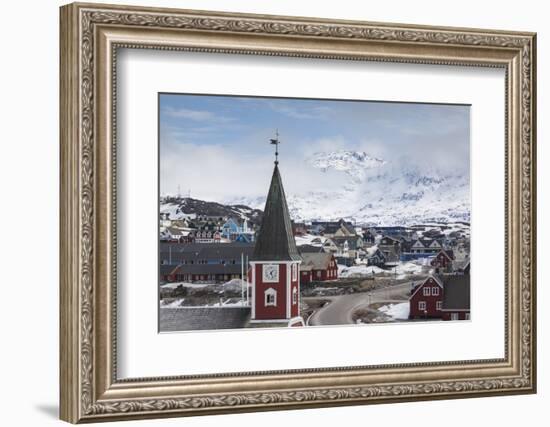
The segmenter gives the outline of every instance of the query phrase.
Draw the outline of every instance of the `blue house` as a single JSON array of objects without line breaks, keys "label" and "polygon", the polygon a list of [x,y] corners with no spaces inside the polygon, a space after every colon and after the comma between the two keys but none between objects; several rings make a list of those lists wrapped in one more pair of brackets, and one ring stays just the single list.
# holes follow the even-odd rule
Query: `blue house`
[{"label": "blue house", "polygon": [[246,219],[240,221],[233,218],[230,218],[222,225],[221,230],[222,237],[230,240],[233,242],[252,243],[254,240],[254,230],[248,227],[248,223]]},{"label": "blue house", "polygon": [[223,238],[230,239],[231,234],[237,234],[240,230],[240,228],[236,221],[232,218],[230,218],[222,225],[221,230],[221,234]]}]

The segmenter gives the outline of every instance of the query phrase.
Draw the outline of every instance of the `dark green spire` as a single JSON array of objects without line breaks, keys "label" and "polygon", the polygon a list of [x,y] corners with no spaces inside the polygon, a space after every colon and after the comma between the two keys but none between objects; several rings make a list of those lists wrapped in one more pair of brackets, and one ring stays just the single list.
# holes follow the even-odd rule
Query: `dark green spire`
[{"label": "dark green spire", "polygon": [[276,162],[264,210],[261,227],[256,242],[252,261],[300,261],[301,259],[296,246],[282,181],[278,167],[278,162]]}]

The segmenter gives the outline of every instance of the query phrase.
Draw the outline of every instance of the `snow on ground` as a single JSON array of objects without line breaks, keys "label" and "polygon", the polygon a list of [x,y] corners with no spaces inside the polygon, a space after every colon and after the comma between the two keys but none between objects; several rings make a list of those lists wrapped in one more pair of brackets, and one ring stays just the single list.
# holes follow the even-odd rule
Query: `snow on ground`
[{"label": "snow on ground", "polygon": [[408,319],[409,315],[409,301],[404,303],[392,304],[382,306],[378,310],[395,320],[399,320]]},{"label": "snow on ground", "polygon": [[222,302],[222,306],[225,307],[235,307],[248,306],[246,300],[227,300],[224,302]]},{"label": "snow on ground", "polygon": [[169,214],[169,219],[174,220],[189,218],[192,219],[196,218],[196,214],[188,214],[181,212],[180,208],[180,204],[176,203],[161,203],[160,208],[160,214]]},{"label": "snow on ground", "polygon": [[227,290],[238,291],[242,289],[245,289],[248,282],[240,279],[233,279],[223,284],[223,287]]},{"label": "snow on ground", "polygon": [[410,275],[429,273],[429,263],[424,259],[417,260],[404,262],[399,262],[395,267],[385,270],[376,266],[368,266],[364,264],[355,265],[350,267],[348,267],[338,264],[338,274],[340,278],[349,278],[369,276],[380,274],[393,275],[398,279],[402,279],[406,278]]},{"label": "snow on ground", "polygon": [[210,307],[239,307],[248,306],[247,302],[244,300],[228,299],[219,303],[199,305],[189,306],[183,306],[182,303],[186,300],[183,298],[179,298],[169,303],[163,304],[162,303],[161,308],[187,308]]},{"label": "snow on ground", "polygon": [[175,289],[179,286],[181,286],[191,288],[203,288],[210,285],[206,284],[200,283],[175,282],[171,282],[173,283],[168,283],[161,285],[162,288],[169,289]]},{"label": "snow on ground", "polygon": [[390,271],[399,275],[408,274],[417,274],[421,273],[424,269],[423,262],[417,262],[419,263],[408,261],[410,262],[401,262],[393,269]]},{"label": "snow on ground", "polygon": [[[323,243],[327,240],[326,238],[322,236],[318,236],[309,234],[304,234],[306,235],[299,236],[295,236],[296,245],[298,246],[307,245],[317,246],[321,247]],[[320,242],[318,241],[314,241],[316,242],[312,241],[317,239],[321,241]]]},{"label": "snow on ground", "polygon": [[357,277],[361,277],[375,274],[384,273],[384,270],[376,266],[356,265],[358,266],[347,267],[339,265],[339,277],[344,278]]},{"label": "snow on ground", "polygon": [[183,302],[184,302],[184,298],[181,298],[167,304],[162,304],[162,308],[173,308],[180,307]]}]

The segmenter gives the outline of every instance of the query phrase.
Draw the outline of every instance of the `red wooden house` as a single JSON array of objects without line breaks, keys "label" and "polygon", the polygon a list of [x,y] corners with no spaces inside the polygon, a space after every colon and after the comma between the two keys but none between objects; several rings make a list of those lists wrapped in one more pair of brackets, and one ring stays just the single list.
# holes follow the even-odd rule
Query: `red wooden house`
[{"label": "red wooden house", "polygon": [[413,289],[411,297],[409,298],[410,310],[409,317],[410,319],[419,318],[442,318],[442,316],[444,285],[441,279],[437,276],[431,275]]},{"label": "red wooden house", "polygon": [[303,261],[300,267],[300,277],[301,283],[309,283],[312,281],[317,281],[336,280],[338,277],[338,270],[336,260],[332,253],[320,252],[318,253],[303,253],[301,254]]},{"label": "red wooden house", "polygon": [[176,272],[178,268],[178,265],[168,265],[162,264],[159,267],[160,282],[172,282],[176,280]]},{"label": "red wooden house", "polygon": [[439,318],[443,320],[468,320],[470,317],[470,277],[466,274],[456,274],[442,276],[432,275],[415,287],[409,300],[410,308],[409,318],[413,319],[418,318]]},{"label": "red wooden house", "polygon": [[443,250],[442,248],[439,252],[431,262],[431,265],[435,267],[440,272],[451,272],[453,269],[453,265],[454,255],[452,250]]}]

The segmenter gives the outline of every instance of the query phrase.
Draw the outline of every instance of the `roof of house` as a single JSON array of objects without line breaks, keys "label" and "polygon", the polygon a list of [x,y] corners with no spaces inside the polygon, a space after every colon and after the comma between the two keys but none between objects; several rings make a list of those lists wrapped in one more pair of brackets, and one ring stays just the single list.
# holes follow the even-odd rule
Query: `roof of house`
[{"label": "roof of house", "polygon": [[319,226],[323,228],[326,234],[333,234],[338,231],[343,226],[349,233],[354,234],[355,232],[353,224],[343,219],[341,219],[337,221],[312,221],[312,227],[319,227]]},{"label": "roof of house", "polygon": [[422,239],[418,239],[414,242],[413,246],[417,247],[419,242],[423,247],[427,248],[434,247],[433,245],[435,241],[436,247],[442,247],[441,242],[440,242],[436,239],[432,239],[420,238]]},{"label": "roof of house", "polygon": [[451,261],[454,260],[454,254],[453,250],[449,249],[448,250],[442,249],[434,256],[437,257],[441,254],[447,258]]},{"label": "roof of house", "polygon": [[177,252],[198,252],[204,248],[215,247],[237,247],[235,248],[248,247],[254,248],[253,244],[240,243],[236,242],[228,243],[174,243],[160,242],[160,252],[167,252],[171,250],[173,254]]},{"label": "roof of house", "polygon": [[301,258],[296,246],[295,239],[292,230],[292,226],[280,173],[276,162],[274,169],[265,207],[261,226],[256,243],[252,259],[256,261],[299,261]]},{"label": "roof of house", "polygon": [[171,274],[236,274],[241,274],[241,263],[235,264],[180,264]]},{"label": "roof of house", "polygon": [[189,234],[189,232],[188,230],[184,230],[178,227],[168,226],[169,227],[165,227],[165,231],[168,232],[173,235],[176,235],[181,236],[179,235],[185,236]]},{"label": "roof of house", "polygon": [[465,275],[444,276],[444,283],[443,310],[466,310],[470,309],[470,283],[469,276]]},{"label": "roof of house", "polygon": [[468,273],[469,273],[470,259],[471,258],[465,258],[461,260],[456,262],[456,269],[463,272]]},{"label": "roof of house", "polygon": [[168,275],[172,274],[177,267],[176,265],[170,264],[172,265],[166,264],[161,264],[159,267],[159,271],[160,275]]},{"label": "roof of house", "polygon": [[332,259],[332,254],[323,252],[324,253],[306,253],[302,254],[303,263],[300,267],[302,270],[302,266],[306,267],[307,266],[311,266],[315,270],[324,270],[329,268],[330,262]]},{"label": "roof of house", "polygon": [[323,246],[317,246],[307,244],[298,246],[298,250],[302,256],[305,253],[323,253],[324,251],[322,247]]},{"label": "roof of house", "polygon": [[213,243],[205,244],[195,243],[193,244],[161,244],[160,251],[160,258],[163,260],[179,260],[178,262],[186,260],[211,260],[234,259],[240,260],[242,254],[251,258],[254,248],[254,244],[232,243]]},{"label": "roof of house", "polygon": [[217,245],[210,245],[205,247],[200,250],[198,257],[202,259],[215,259],[240,258],[241,254],[246,257],[247,256],[252,256],[253,252],[253,245],[242,245],[220,244]]},{"label": "roof of house", "polygon": [[391,236],[385,235],[384,235],[381,240],[388,239],[394,242],[391,244],[400,243],[402,242],[397,238]]},{"label": "roof of house", "polygon": [[348,243],[349,249],[353,249],[351,250],[357,249],[358,243],[358,242],[361,238],[362,241],[362,237],[357,235],[353,235],[349,236],[335,236],[331,237],[331,239],[334,243],[334,244],[338,246],[342,246],[347,241]]},{"label": "roof of house", "polygon": [[375,245],[365,249],[365,251],[368,257],[374,256],[377,255],[382,255],[383,257],[383,253],[379,250],[378,246]]},{"label": "roof of house", "polygon": [[436,274],[432,274],[425,279],[421,282],[415,285],[412,291],[411,295],[409,299],[412,299],[419,289],[423,287],[428,281],[428,280],[432,279],[442,288],[444,288],[444,283],[441,277],[442,276],[440,276]]}]

